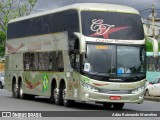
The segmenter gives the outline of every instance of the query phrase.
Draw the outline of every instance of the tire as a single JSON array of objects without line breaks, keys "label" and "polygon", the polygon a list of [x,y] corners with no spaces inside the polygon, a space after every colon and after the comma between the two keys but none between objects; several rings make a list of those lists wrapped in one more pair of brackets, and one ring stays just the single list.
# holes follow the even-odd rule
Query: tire
[{"label": "tire", "polygon": [[12,97],[17,98],[19,98],[19,94],[18,85],[15,83],[13,84]]},{"label": "tire", "polygon": [[62,91],[60,90],[56,87],[54,89],[54,94],[53,92],[54,97],[53,100],[54,98],[54,103],[57,105],[62,105]]},{"label": "tire", "polygon": [[26,99],[27,97],[27,95],[23,93],[23,88],[22,90],[23,86],[22,88],[22,83],[21,81],[19,88],[19,95],[20,99]]},{"label": "tire", "polygon": [[3,86],[1,82],[0,83],[0,89],[3,89]]},{"label": "tire", "polygon": [[111,109],[112,105],[112,103],[103,103],[103,108],[106,109]]},{"label": "tire", "polygon": [[151,96],[149,94],[149,90],[147,89],[145,93],[145,96]]},{"label": "tire", "polygon": [[54,93],[56,86],[55,84],[53,87],[52,85],[51,94],[50,101],[53,103],[55,103],[55,95],[54,94],[56,93]]},{"label": "tire", "polygon": [[72,100],[70,100],[66,99],[66,95],[67,91],[66,93],[66,88],[64,84],[62,91],[62,97],[63,105],[66,107],[71,107],[73,105],[74,101]]},{"label": "tire", "polygon": [[113,103],[113,105],[114,109],[119,110],[121,110],[123,108],[124,104],[125,103]]}]

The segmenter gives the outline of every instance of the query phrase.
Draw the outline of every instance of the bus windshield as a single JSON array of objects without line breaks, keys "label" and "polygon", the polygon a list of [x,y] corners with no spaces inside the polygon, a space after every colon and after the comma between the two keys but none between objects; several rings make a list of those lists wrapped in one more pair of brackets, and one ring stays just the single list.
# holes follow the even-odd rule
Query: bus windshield
[{"label": "bus windshield", "polygon": [[88,73],[89,74],[94,74],[104,76],[108,76],[127,77],[144,76],[145,74],[145,47],[140,47],[124,46],[106,45],[100,44],[102,45],[88,44],[87,47],[87,52],[84,61],[84,72]]},{"label": "bus windshield", "polygon": [[81,12],[82,26],[82,32],[85,36],[97,38],[111,39],[128,40],[140,40],[144,39],[144,36],[143,27],[140,15],[135,14],[131,14],[114,12],[107,12],[89,11],[83,11]]}]

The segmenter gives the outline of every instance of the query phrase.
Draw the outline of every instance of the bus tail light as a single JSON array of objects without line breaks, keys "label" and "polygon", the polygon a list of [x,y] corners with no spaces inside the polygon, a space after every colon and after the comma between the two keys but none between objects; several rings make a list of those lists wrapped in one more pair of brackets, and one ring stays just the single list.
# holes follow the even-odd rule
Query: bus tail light
[{"label": "bus tail light", "polygon": [[121,96],[110,96],[110,100],[121,100]]}]

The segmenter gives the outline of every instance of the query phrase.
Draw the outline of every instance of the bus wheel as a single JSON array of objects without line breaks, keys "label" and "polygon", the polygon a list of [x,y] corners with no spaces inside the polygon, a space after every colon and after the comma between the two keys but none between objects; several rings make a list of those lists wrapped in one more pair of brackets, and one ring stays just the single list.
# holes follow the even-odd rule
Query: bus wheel
[{"label": "bus wheel", "polygon": [[61,100],[62,102],[60,92],[56,86],[54,89],[54,103],[57,105],[61,105]]},{"label": "bus wheel", "polygon": [[112,105],[112,103],[103,103],[103,108],[106,109],[111,109]]},{"label": "bus wheel", "polygon": [[69,107],[73,105],[74,101],[72,100],[70,100],[66,99],[66,94],[67,96],[66,92],[66,88],[65,85],[63,86],[62,95],[63,104],[65,107]]},{"label": "bus wheel", "polygon": [[20,100],[21,99],[25,99],[26,98],[26,94],[23,93],[22,84],[22,83],[21,81],[19,88],[20,86],[19,91]]},{"label": "bus wheel", "polygon": [[18,86],[15,82],[13,85],[12,97],[13,96],[15,98],[19,98],[19,93]]},{"label": "bus wheel", "polygon": [[113,103],[113,105],[114,109],[119,110],[121,110],[123,108],[124,104],[125,103]]}]

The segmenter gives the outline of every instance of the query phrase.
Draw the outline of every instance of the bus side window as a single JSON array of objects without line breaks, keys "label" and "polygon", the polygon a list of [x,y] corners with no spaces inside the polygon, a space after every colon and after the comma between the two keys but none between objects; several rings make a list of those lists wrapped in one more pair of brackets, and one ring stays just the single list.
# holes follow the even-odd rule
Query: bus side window
[{"label": "bus side window", "polygon": [[160,71],[160,57],[158,57],[157,66],[156,65],[157,71]]},{"label": "bus side window", "polygon": [[75,63],[75,69],[79,71],[80,71],[80,56],[77,52],[75,60],[76,65]]},{"label": "bus side window", "polygon": [[71,54],[70,59],[72,68],[77,69],[75,70],[80,71],[80,55],[77,53],[73,53],[75,54]]},{"label": "bus side window", "polygon": [[63,72],[64,70],[63,56],[63,53],[61,52],[56,52],[56,61],[58,69],[59,72]]},{"label": "bus side window", "polygon": [[149,69],[147,70],[152,71],[156,71],[156,69],[157,59],[152,56],[151,56],[149,60]]},{"label": "bus side window", "polygon": [[71,66],[78,71],[80,71],[80,60],[79,47],[79,40],[77,37],[74,42],[74,50],[72,52],[70,56]]}]

